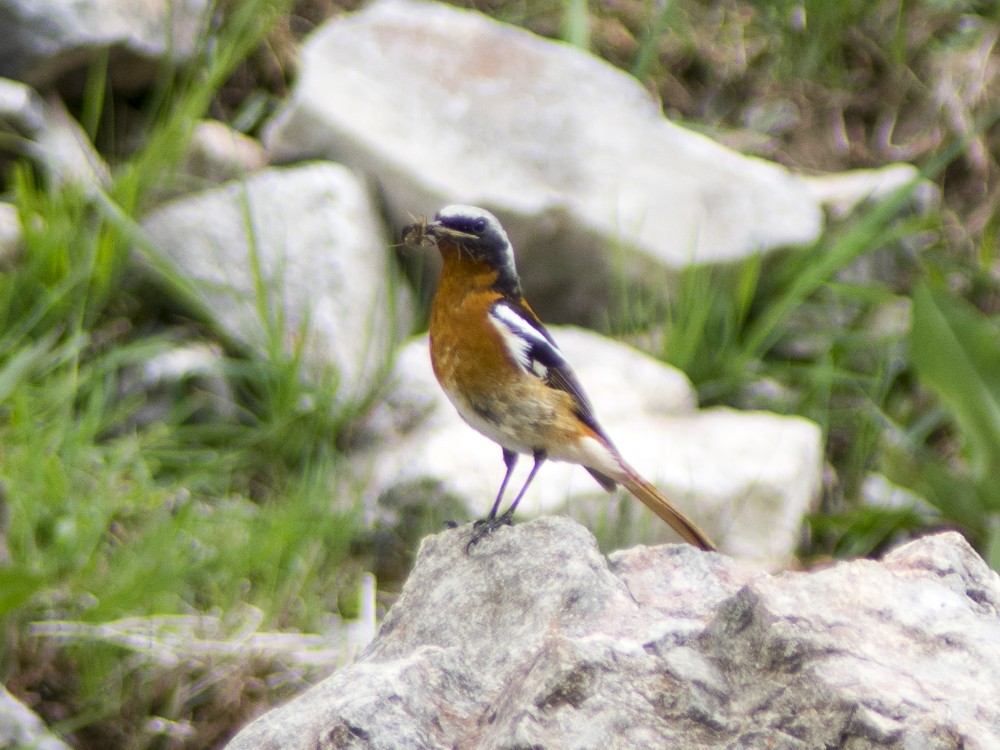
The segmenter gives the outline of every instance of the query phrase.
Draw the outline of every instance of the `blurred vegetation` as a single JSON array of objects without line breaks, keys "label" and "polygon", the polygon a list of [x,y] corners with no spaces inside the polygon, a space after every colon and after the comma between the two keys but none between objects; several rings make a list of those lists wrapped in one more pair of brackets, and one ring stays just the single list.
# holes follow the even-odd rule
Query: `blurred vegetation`
[{"label": "blurred vegetation", "polygon": [[[915,182],[883,201],[829,219],[828,230],[814,247],[728,268],[694,268],[685,273],[663,314],[661,304],[626,293],[612,327],[635,334],[693,379],[704,401],[805,415],[824,427],[829,470],[822,504],[801,551],[804,561],[829,555],[873,554],[913,534],[942,526],[958,527],[998,568],[1000,491],[995,459],[1000,442],[994,418],[1000,277],[997,252],[1000,59],[996,51],[1000,13],[994,3],[864,2],[670,3],[646,6],[645,24],[618,12],[602,20],[616,29],[617,50],[605,49],[598,34],[593,44],[620,66],[643,73],[669,114],[743,151],[775,159],[798,171],[874,168],[902,160],[916,164],[941,197],[928,203],[924,187]],[[656,56],[648,52],[650,29],[658,31]]]},{"label": "blurred vegetation", "polygon": [[[30,635],[37,621],[100,623],[136,615],[234,613],[253,606],[262,628],[324,632],[333,614],[356,615],[354,596],[363,567],[352,551],[363,529],[357,495],[343,481],[337,441],[346,415],[334,408],[331,383],[306,383],[297,360],[275,344],[266,359],[248,358],[184,308],[186,280],[161,273],[156,288],[133,272],[129,253],[136,252],[152,267],[164,268],[139,231],[136,220],[170,181],[195,123],[218,106],[219,93],[261,48],[288,9],[269,0],[254,0],[235,7],[205,46],[199,65],[167,75],[141,100],[117,99],[103,83],[103,66],[91,75],[77,114],[105,152],[114,155],[112,182],[99,195],[47,179],[26,163],[15,163],[6,174],[6,198],[15,202],[25,231],[22,258],[0,276],[0,518],[6,519],[4,556],[0,563],[0,619],[4,624],[0,668],[4,683],[16,694],[34,696],[33,707],[80,748],[208,747],[222,743],[247,718],[302,686],[275,679],[267,663],[196,664],[149,671],[149,661],[107,644],[55,650]],[[196,377],[161,395],[136,386],[146,365],[182,344],[209,344],[220,352],[224,390]],[[127,118],[139,147],[126,149],[110,125]],[[262,324],[277,325],[262,303]]]},{"label": "blurred vegetation", "polygon": [[[106,80],[106,62],[94,66],[73,112],[112,164],[112,183],[97,197],[46,180],[26,163],[13,163],[3,176],[4,199],[15,202],[27,234],[23,259],[0,274],[0,522],[7,546],[0,548],[1,678],[79,748],[217,747],[253,712],[287,694],[262,664],[149,671],[116,646],[57,649],[30,635],[33,621],[93,621],[152,614],[230,614],[253,605],[267,628],[320,632],[334,614],[354,615],[358,574],[373,565],[355,491],[345,484],[339,447],[359,405],[335,409],[329,384],[305,384],[296,361],[276,345],[265,359],[245,356],[188,305],[184,279],[163,275],[155,285],[131,272],[130,251],[160,269],[155,249],[144,243],[135,221],[167,189],[196,120],[210,115],[254,135],[294,81],[297,44],[316,24],[362,4],[335,0],[229,0],[194,67],[164,71],[154,89],[139,97],[119,97]],[[1000,102],[999,6],[993,2],[766,0],[479,0],[461,4],[589,50],[634,75],[661,99],[666,115],[747,153],[773,159],[803,173],[875,167],[902,160],[916,164],[941,197],[928,202],[922,183],[835,217],[816,246],[724,268],[693,268],[676,281],[667,304],[626,289],[608,324],[688,372],[704,401],[808,416],[823,427],[829,465],[823,498],[801,549],[803,562],[878,552],[898,540],[939,527],[958,527],[1000,570],[1000,288],[997,107]],[[148,394],[129,388],[143,364],[183,343],[221,350],[227,390],[221,393],[194,379],[165,396],[162,416],[147,420]]]}]

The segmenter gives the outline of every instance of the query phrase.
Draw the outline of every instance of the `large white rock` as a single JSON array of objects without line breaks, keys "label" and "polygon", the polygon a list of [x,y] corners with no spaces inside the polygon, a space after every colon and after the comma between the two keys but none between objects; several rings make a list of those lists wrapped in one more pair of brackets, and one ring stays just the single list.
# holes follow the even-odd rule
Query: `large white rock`
[{"label": "large white rock", "polygon": [[38,88],[48,88],[70,72],[76,75],[72,88],[79,88],[86,75],[88,66],[109,54],[108,74],[117,90],[134,90],[151,83],[164,59],[177,62],[189,59],[197,48],[209,20],[212,4],[206,0],[88,0],[84,2],[67,2],[63,0],[0,0],[0,75],[24,81]]},{"label": "large white rock", "polygon": [[339,399],[350,402],[366,398],[397,341],[410,330],[411,301],[404,285],[393,283],[391,251],[365,185],[349,170],[336,164],[318,163],[293,168],[264,170],[242,182],[234,182],[168,203],[145,218],[141,225],[181,276],[193,282],[191,291],[223,330],[265,356],[271,351],[274,334],[288,357],[301,345],[305,374],[320,379],[335,372]]},{"label": "large white rock", "polygon": [[625,550],[605,559],[584,529],[564,519],[551,518],[500,530],[466,555],[469,525],[426,538],[403,591],[360,661],[246,727],[228,746],[229,750],[331,750],[355,747],[425,750],[451,748],[576,748],[582,750],[632,750],[642,748],[816,750],[943,750],[1000,748],[1000,616],[1000,580],[956,532],[915,541],[888,554],[882,562],[854,561],[811,573],[760,574],[725,557],[683,545]]},{"label": "large white rock", "polygon": [[[683,374],[630,347],[582,329],[553,327],[552,333],[577,372],[601,422],[628,461],[697,521],[725,552],[767,567],[782,566],[791,558],[800,538],[802,520],[817,494],[822,470],[822,440],[819,427],[805,419],[719,408],[697,411],[694,391]],[[390,378],[391,386],[377,410],[370,491],[373,496],[433,481],[444,495],[463,499],[469,518],[483,517],[490,508],[504,472],[500,447],[467,426],[444,396],[431,371],[426,336],[402,348]],[[544,466],[518,508],[525,517],[567,512],[594,528],[615,523],[623,511],[630,520],[622,542],[676,540],[671,531],[625,491],[609,497],[581,467],[550,462]],[[508,503],[527,475],[532,460],[523,457],[508,490]]]},{"label": "large white rock", "polygon": [[[582,320],[607,291],[617,249],[626,271],[639,272],[653,265],[679,268],[694,262],[725,262],[779,246],[811,242],[821,229],[821,211],[800,180],[776,164],[738,154],[662,118],[659,105],[634,78],[583,51],[492,20],[480,13],[414,0],[380,0],[359,13],[328,22],[311,35],[302,49],[301,74],[291,97],[270,125],[265,141],[277,161],[329,156],[375,177],[397,227],[407,221],[408,212],[432,213],[443,204],[459,202],[484,206],[498,214],[518,248],[527,285],[548,319]],[[579,283],[565,285],[567,265],[588,269]]]}]

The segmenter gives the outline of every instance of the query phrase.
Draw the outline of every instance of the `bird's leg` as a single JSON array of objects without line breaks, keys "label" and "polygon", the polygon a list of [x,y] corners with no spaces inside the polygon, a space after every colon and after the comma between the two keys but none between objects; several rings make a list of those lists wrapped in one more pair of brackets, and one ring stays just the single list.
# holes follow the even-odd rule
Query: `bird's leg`
[{"label": "bird's leg", "polygon": [[495,519],[511,475],[518,460],[518,454],[503,447],[503,458],[506,468],[506,472],[501,484],[495,501],[486,519],[477,522],[477,526],[481,524]]},{"label": "bird's leg", "polygon": [[[467,552],[485,536],[491,534],[493,530],[501,526],[513,524],[513,516],[516,508],[547,456],[544,450],[539,449],[534,452],[534,464],[523,486],[506,512],[497,518],[495,514],[499,506],[499,496],[489,517],[483,521],[477,522],[475,530],[472,537],[467,545]],[[508,466],[508,472],[504,480],[503,485],[507,484],[516,457],[514,453],[514,459]],[[508,452],[504,450],[504,457],[506,462]],[[501,490],[501,496],[504,488],[502,485]]]},{"label": "bird's leg", "polygon": [[505,513],[496,520],[507,525],[512,525],[513,521],[513,516],[516,508],[535,476],[547,457],[547,453],[543,450],[539,449],[534,452],[534,464],[520,491]]}]

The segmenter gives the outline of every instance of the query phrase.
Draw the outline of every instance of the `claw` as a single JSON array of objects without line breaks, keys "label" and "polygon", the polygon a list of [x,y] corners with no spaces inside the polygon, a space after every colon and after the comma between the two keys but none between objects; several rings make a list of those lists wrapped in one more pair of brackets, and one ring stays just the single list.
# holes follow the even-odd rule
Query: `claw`
[{"label": "claw", "polygon": [[485,537],[491,535],[493,531],[502,526],[513,526],[513,514],[509,512],[499,517],[478,520],[473,524],[474,531],[472,536],[466,547],[466,553],[469,554],[474,546]]}]

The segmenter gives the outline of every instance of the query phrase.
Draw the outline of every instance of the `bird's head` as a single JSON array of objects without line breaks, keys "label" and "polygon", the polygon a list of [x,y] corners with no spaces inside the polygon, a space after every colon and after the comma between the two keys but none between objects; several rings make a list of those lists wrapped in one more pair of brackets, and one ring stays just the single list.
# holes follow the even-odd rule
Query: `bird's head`
[{"label": "bird's head", "polygon": [[446,260],[449,255],[487,265],[498,273],[500,284],[519,286],[512,245],[499,220],[490,212],[478,207],[458,204],[447,206],[438,211],[433,221],[418,225],[411,225],[404,230],[404,237],[426,236],[434,240]]}]

